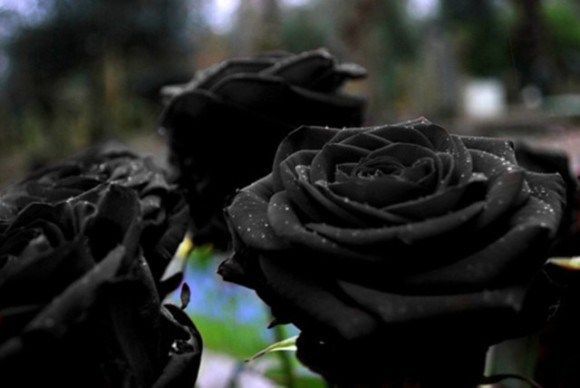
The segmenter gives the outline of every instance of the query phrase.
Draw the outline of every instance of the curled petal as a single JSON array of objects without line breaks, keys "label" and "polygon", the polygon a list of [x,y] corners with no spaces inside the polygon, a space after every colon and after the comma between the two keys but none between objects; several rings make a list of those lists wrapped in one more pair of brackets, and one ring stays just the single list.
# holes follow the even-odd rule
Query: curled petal
[{"label": "curled petal", "polygon": [[340,228],[325,224],[308,224],[307,227],[336,242],[342,244],[349,246],[361,246],[379,244],[388,242],[392,240],[399,240],[407,244],[419,243],[418,241],[443,235],[454,231],[471,221],[484,209],[484,202],[477,202],[467,206],[459,211],[423,221],[409,224],[390,227],[378,228],[356,229]]},{"label": "curled petal", "polygon": [[302,150],[319,150],[335,135],[339,132],[339,130],[320,127],[301,126],[286,136],[279,146],[276,153],[273,164],[273,177],[276,190],[283,188],[280,176],[279,167],[281,163],[293,153]]},{"label": "curled petal", "polygon": [[379,317],[384,324],[411,324],[417,321],[440,320],[452,319],[456,323],[470,316],[474,323],[484,315],[490,323],[502,316],[508,315],[512,317],[522,309],[525,297],[525,288],[520,286],[494,290],[485,290],[478,292],[443,295],[404,295],[385,292],[360,285],[341,281],[339,283],[345,293],[370,313]]},{"label": "curled petal", "polygon": [[240,192],[234,199],[232,203],[226,210],[227,219],[231,227],[240,239],[248,246],[254,248],[268,250],[282,249],[287,244],[275,234],[269,223],[268,216],[268,201],[273,192],[271,192],[273,184],[271,174],[251,186]]},{"label": "curled petal", "polygon": [[302,270],[275,260],[266,259],[261,257],[260,264],[268,283],[268,287],[284,304],[284,309],[289,310],[300,329],[330,330],[343,338],[354,339],[367,335],[376,329],[377,322],[373,316],[348,303],[340,297],[340,290],[331,284],[324,284],[319,277],[308,275]]}]

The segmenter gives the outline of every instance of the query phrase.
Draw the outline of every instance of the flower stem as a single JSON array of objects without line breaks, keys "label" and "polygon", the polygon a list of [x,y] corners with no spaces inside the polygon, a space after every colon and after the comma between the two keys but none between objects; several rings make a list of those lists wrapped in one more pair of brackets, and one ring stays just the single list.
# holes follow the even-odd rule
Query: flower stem
[{"label": "flower stem", "polygon": [[[291,358],[288,352],[276,352],[279,358],[280,364],[284,374],[284,386],[290,388],[296,388],[295,379],[294,366],[293,366]],[[277,325],[273,327],[276,342],[280,342],[287,338],[287,334],[283,325]]]}]

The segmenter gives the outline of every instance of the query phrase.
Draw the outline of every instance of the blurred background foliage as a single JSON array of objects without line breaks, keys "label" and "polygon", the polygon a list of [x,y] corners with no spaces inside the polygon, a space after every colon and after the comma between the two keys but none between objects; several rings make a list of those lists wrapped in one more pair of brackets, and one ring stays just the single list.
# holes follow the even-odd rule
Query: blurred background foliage
[{"label": "blurred background foliage", "polygon": [[[540,145],[558,147],[568,151],[578,172],[580,143],[580,1],[574,0],[231,0],[0,0],[0,183],[5,184],[33,168],[110,137],[120,138],[139,150],[152,154],[161,162],[165,162],[165,148],[156,131],[157,118],[162,108],[159,90],[163,85],[186,82],[196,70],[233,56],[247,56],[267,50],[303,51],[324,46],[343,60],[360,63],[369,70],[368,80],[348,85],[348,92],[369,96],[368,122],[374,124],[425,116],[462,133],[524,137]],[[288,385],[287,374],[279,373],[285,365],[260,361],[246,369],[241,361],[286,334],[263,329],[270,319],[264,306],[249,291],[218,281],[215,272],[217,261],[206,247],[195,250],[186,276],[193,293],[189,310],[203,333],[209,354],[222,365],[214,374],[206,360],[200,386],[214,386],[210,377],[223,376],[226,386],[268,387],[272,380]],[[299,368],[300,386],[320,386],[320,382]],[[270,379],[251,380],[266,373]],[[253,371],[249,376],[242,376],[248,368]]]},{"label": "blurred background foliage", "polygon": [[[350,91],[369,96],[371,103],[368,111],[370,124],[424,115],[434,120],[454,123],[458,131],[483,132],[500,128],[546,123],[546,116],[573,122],[580,108],[580,2],[576,0],[399,0],[33,0],[0,0],[0,148],[8,162],[0,164],[0,180],[10,179],[21,170],[111,136],[128,137],[151,135],[161,108],[158,91],[162,85],[187,81],[195,70],[233,56],[246,56],[269,50],[301,51],[324,46],[343,59],[363,64],[369,71],[369,80],[349,87]],[[488,96],[474,103],[472,94]]]}]

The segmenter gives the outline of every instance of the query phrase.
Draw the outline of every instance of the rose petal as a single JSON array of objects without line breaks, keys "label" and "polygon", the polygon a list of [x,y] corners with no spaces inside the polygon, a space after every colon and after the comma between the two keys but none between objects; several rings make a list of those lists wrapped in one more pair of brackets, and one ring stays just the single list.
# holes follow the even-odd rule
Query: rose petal
[{"label": "rose petal", "polygon": [[[312,250],[322,253],[337,260],[341,260],[352,263],[357,262],[352,260],[358,260],[358,265],[364,265],[365,262],[375,262],[381,258],[358,253],[340,246],[327,238],[305,228],[294,211],[290,202],[285,192],[278,192],[272,196],[268,209],[268,219],[277,236],[289,242],[289,243],[307,247]],[[336,265],[342,265],[337,262]]]},{"label": "rose petal", "polygon": [[282,189],[283,185],[280,176],[279,167],[283,160],[284,160],[293,153],[302,150],[319,150],[335,135],[340,131],[340,130],[328,128],[301,126],[285,137],[278,147],[273,164],[273,171],[274,187],[278,190]]},{"label": "rose petal", "polygon": [[437,189],[441,190],[447,187],[452,181],[454,175],[455,169],[455,164],[453,158],[448,154],[438,152],[437,155],[440,167],[439,168],[439,174],[440,179],[437,185]]},{"label": "rose petal", "polygon": [[334,67],[334,58],[325,50],[314,50],[301,53],[297,55],[291,56],[262,71],[261,74],[278,76],[290,83],[297,86],[308,88]]},{"label": "rose petal", "polygon": [[158,388],[182,386],[187,386],[196,381],[202,354],[202,339],[194,325],[184,312],[171,305],[166,305],[161,308],[169,312],[162,316],[172,323],[173,328],[180,329],[181,332],[187,331],[189,337],[187,340],[183,339],[177,339],[187,346],[180,346],[179,353],[172,348],[165,366],[153,385],[152,388]]},{"label": "rose petal", "polygon": [[450,182],[453,184],[461,184],[469,181],[471,178],[473,170],[473,165],[471,156],[466,146],[463,142],[461,137],[452,135],[453,147],[452,153],[454,160],[454,179]]},{"label": "rose petal", "polygon": [[340,144],[345,144],[350,145],[367,150],[371,151],[382,147],[391,143],[391,142],[379,136],[375,135],[370,132],[364,132],[362,133],[358,133],[345,139],[340,142]]},{"label": "rose petal", "polygon": [[[422,273],[411,275],[402,281],[400,287],[417,292],[439,293],[446,292],[466,292],[479,290],[504,281],[511,281],[517,278],[524,279],[530,275],[530,271],[536,271],[544,257],[546,241],[548,234],[547,228],[529,223],[516,225],[506,233],[480,250],[446,266]],[[533,262],[539,264],[534,267]]]},{"label": "rose petal", "polygon": [[397,142],[417,145],[432,149],[433,145],[430,140],[420,132],[411,127],[402,127],[397,124],[391,125],[373,128],[368,131],[368,133],[379,137],[394,143]]},{"label": "rose petal", "polygon": [[340,130],[329,140],[327,144],[341,143],[342,142],[353,136],[358,135],[358,134],[367,132],[368,128],[358,128],[354,127],[356,128],[344,128]]},{"label": "rose petal", "polygon": [[549,220],[552,222],[561,217],[566,207],[567,202],[566,185],[564,179],[558,174],[544,174],[540,173],[526,172],[525,175],[530,189],[531,195],[539,199],[544,203],[543,210],[547,210],[550,215]]},{"label": "rose petal", "polygon": [[467,206],[461,210],[435,218],[430,219],[420,222],[397,226],[378,228],[355,229],[341,228],[325,224],[306,224],[307,227],[338,243],[358,247],[366,245],[380,244],[394,240],[399,240],[407,244],[415,244],[424,239],[437,237],[456,230],[476,217],[484,209],[484,202],[477,202]]},{"label": "rose petal", "polygon": [[[417,120],[408,124],[407,125],[413,128],[423,134],[431,142],[433,151],[447,152],[451,152],[453,149],[453,141],[450,134],[446,130],[439,126],[432,123],[425,119],[417,119]],[[406,124],[401,124],[404,126]]]},{"label": "rose petal", "polygon": [[474,172],[484,173],[489,178],[493,180],[496,176],[506,172],[521,170],[523,169],[505,159],[503,159],[496,155],[483,151],[475,149],[469,149],[472,159]]},{"label": "rose petal", "polygon": [[86,313],[87,309],[92,305],[97,297],[97,293],[104,284],[112,280],[119,269],[126,251],[120,246],[110,252],[101,262],[97,264],[87,273],[82,277],[73,283],[60,295],[52,300],[50,304],[45,307],[27,327],[26,330],[42,330],[55,331],[62,334],[66,331],[66,327],[76,322],[82,314]]},{"label": "rose petal", "polygon": [[[31,243],[31,247],[16,260],[10,262],[0,269],[0,293],[4,295],[10,295],[10,298],[1,298],[0,306],[36,303],[45,303],[54,295],[65,289],[69,284],[94,266],[94,261],[84,243],[77,241],[43,252],[33,251],[34,244],[41,244],[43,240],[36,240]],[[30,287],[31,283],[35,287]]]},{"label": "rose petal", "polygon": [[318,181],[323,181],[332,182],[334,178],[335,165],[347,162],[356,162],[370,153],[369,151],[362,148],[351,145],[340,143],[330,143],[325,145],[322,149],[314,158],[311,164],[310,175],[310,181],[314,183]]},{"label": "rose petal", "polygon": [[271,260],[260,257],[260,265],[268,283],[268,290],[276,295],[283,305],[284,311],[295,319],[296,324],[303,330],[315,329],[334,332],[346,339],[353,339],[367,335],[376,329],[376,321],[374,317],[355,307],[348,304],[339,297],[338,288],[334,293],[332,285],[324,284],[319,276],[311,276],[299,268],[286,265],[277,260]]},{"label": "rose petal", "polygon": [[381,318],[383,324],[411,324],[417,321],[423,321],[437,319],[450,319],[449,323],[460,322],[462,318],[472,318],[476,322],[484,317],[491,322],[494,321],[493,317],[505,319],[506,315],[513,316],[522,309],[525,296],[525,287],[515,287],[492,290],[484,290],[480,292],[445,295],[405,295],[390,293],[343,281],[338,281],[341,287],[349,297],[370,313]]},{"label": "rose petal", "polygon": [[270,66],[275,63],[275,60],[268,58],[258,58],[254,59],[235,59],[222,62],[203,71],[198,72],[193,80],[184,86],[182,92],[189,90],[198,89],[210,90],[214,85],[223,79],[231,75],[243,73],[256,73]]},{"label": "rose petal", "polygon": [[516,160],[513,142],[503,139],[484,137],[458,136],[468,149],[474,149],[484,151],[488,153],[493,154],[507,161],[512,164],[518,164]]},{"label": "rose petal", "polygon": [[[364,103],[364,99],[349,95],[320,93],[288,85],[284,80],[277,77],[268,77],[263,75],[245,74],[239,74],[228,77],[214,86],[211,91],[225,100],[240,106],[251,106],[255,113],[275,117],[278,121],[291,122],[298,122],[303,124],[314,125],[343,126],[355,125],[361,122],[361,108]],[[296,112],[300,113],[300,120],[297,120]],[[289,111],[288,106],[292,106],[294,108]]]},{"label": "rose petal", "polygon": [[359,180],[341,183],[333,183],[328,185],[328,188],[337,195],[343,197],[345,202],[352,200],[379,208],[410,198],[415,198],[426,193],[426,189],[415,183],[402,180],[400,178],[391,176],[385,176],[372,180]]},{"label": "rose petal", "polygon": [[304,214],[306,218],[313,220],[326,219],[345,219],[349,222],[358,223],[356,219],[351,216],[326,199],[318,192],[318,188],[311,185],[309,181],[309,165],[311,160],[318,153],[315,151],[299,151],[286,159],[280,166],[281,176],[284,188],[291,202]]},{"label": "rose petal", "polygon": [[430,218],[439,216],[449,212],[457,208],[460,203],[471,203],[480,201],[484,199],[487,180],[485,177],[477,177],[468,182],[452,187],[446,189],[421,198],[392,205],[386,207],[382,210],[404,217],[416,220]]},{"label": "rose petal", "polygon": [[367,204],[358,202],[348,198],[337,195],[326,186],[319,186],[319,190],[333,202],[358,218],[363,220],[363,225],[371,227],[378,224],[382,225],[386,224],[400,224],[411,221],[409,219],[375,207]]},{"label": "rose petal", "polygon": [[487,226],[501,217],[506,215],[511,209],[515,209],[521,204],[525,202],[529,196],[528,192],[524,190],[524,175],[522,171],[512,171],[503,173],[495,178],[490,185],[486,197],[486,206],[479,218],[478,223],[482,228]]},{"label": "rose petal", "polygon": [[397,160],[402,164],[406,166],[410,166],[417,160],[421,158],[431,158],[436,162],[438,170],[442,167],[438,161],[437,154],[428,148],[419,145],[403,143],[394,143],[375,150],[368,154],[367,159],[371,160],[383,156],[388,156]]},{"label": "rose petal", "polygon": [[101,200],[97,205],[97,214],[90,220],[85,233],[89,240],[89,245],[96,260],[100,260],[103,257],[116,246],[122,243],[128,231],[139,218],[140,214],[140,207],[137,195],[134,191],[121,186],[112,185],[105,191]]},{"label": "rose petal", "polygon": [[226,210],[227,218],[231,226],[240,239],[249,247],[266,250],[275,250],[284,248],[287,244],[275,234],[269,223],[268,216],[268,201],[273,192],[273,183],[272,176],[268,175],[240,192],[234,199],[230,206]]}]

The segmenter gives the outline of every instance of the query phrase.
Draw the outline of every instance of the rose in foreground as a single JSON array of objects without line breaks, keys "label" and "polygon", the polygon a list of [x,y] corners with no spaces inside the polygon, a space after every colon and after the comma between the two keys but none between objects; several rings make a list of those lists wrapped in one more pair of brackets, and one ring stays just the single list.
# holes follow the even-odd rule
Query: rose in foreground
[{"label": "rose in foreground", "polygon": [[292,322],[301,329],[297,352],[302,361],[334,382],[360,382],[366,379],[415,379],[448,386],[473,386],[481,375],[486,347],[493,343],[523,332],[544,318],[549,302],[542,292],[545,279],[540,271],[558,231],[565,206],[566,186],[560,175],[530,172],[518,165],[511,142],[498,139],[456,136],[424,119],[374,128],[331,129],[303,126],[287,136],[277,150],[272,173],[240,191],[225,212],[234,238],[235,254],[219,267],[223,278],[254,289],[270,307],[278,322]]},{"label": "rose in foreground", "polygon": [[295,55],[280,53],[245,59],[228,60],[198,73],[190,83],[179,87],[165,88],[170,101],[161,119],[161,126],[167,134],[171,152],[170,160],[177,169],[179,183],[186,191],[195,227],[194,239],[199,243],[210,242],[223,247],[229,239],[221,211],[227,199],[237,189],[245,186],[269,171],[274,153],[281,140],[292,130],[303,124],[343,127],[361,125],[365,100],[342,93],[338,90],[348,80],[363,77],[366,73],[361,67],[351,64],[339,64],[326,50],[316,50]]},{"label": "rose in foreground", "polygon": [[0,231],[0,366],[4,383],[16,386],[79,386],[192,387],[195,381],[201,354],[201,338],[186,314],[175,306],[162,304],[161,283],[152,268],[164,269],[165,255],[177,247],[168,236],[176,233],[183,237],[184,227],[177,232],[164,222],[179,224],[173,202],[165,191],[167,187],[158,171],[149,169],[146,162],[125,150],[97,149],[57,166],[46,169],[3,191],[1,200]]}]

